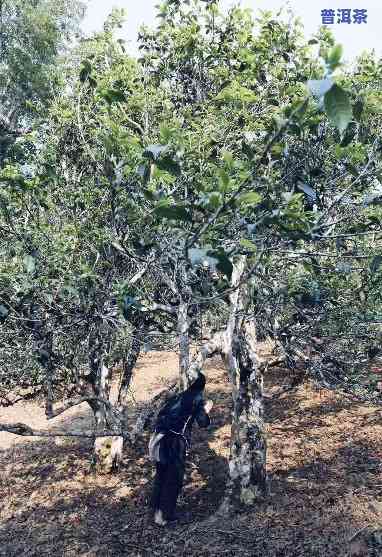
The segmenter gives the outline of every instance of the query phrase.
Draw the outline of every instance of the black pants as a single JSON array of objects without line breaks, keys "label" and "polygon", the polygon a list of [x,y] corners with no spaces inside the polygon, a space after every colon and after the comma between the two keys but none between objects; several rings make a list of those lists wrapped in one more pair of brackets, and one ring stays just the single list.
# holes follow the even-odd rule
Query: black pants
[{"label": "black pants", "polygon": [[161,440],[160,454],[161,462],[156,463],[156,474],[153,487],[151,502],[151,506],[154,511],[161,510],[165,519],[170,520],[175,519],[175,510],[177,500],[183,486],[185,470],[186,446],[185,440],[181,436],[169,433]]}]

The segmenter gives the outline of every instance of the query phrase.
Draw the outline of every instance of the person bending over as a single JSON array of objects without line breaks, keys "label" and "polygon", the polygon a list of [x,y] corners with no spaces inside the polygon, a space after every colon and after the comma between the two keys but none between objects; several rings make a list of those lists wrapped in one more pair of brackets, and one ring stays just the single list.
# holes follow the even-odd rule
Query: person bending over
[{"label": "person bending over", "polygon": [[207,428],[210,424],[209,413],[213,404],[211,400],[204,402],[203,393],[206,381],[204,375],[200,373],[195,382],[184,392],[171,398],[159,412],[154,432],[151,437],[149,445],[149,456],[156,464],[156,475],[154,481],[151,502],[151,506],[153,510],[155,523],[159,525],[166,525],[168,521],[174,520],[177,499],[182,489],[185,471],[186,452],[190,445],[192,427],[195,420],[200,427]]}]

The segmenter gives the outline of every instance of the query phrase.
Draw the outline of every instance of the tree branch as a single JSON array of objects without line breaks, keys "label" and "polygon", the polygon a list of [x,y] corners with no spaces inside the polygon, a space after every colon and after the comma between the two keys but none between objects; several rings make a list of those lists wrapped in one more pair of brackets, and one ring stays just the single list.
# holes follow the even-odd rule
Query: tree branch
[{"label": "tree branch", "polygon": [[76,437],[89,438],[93,439],[99,437],[110,437],[121,436],[129,439],[129,434],[126,432],[119,432],[110,430],[106,430],[101,432],[81,431],[57,431],[35,430],[26,424],[20,423],[10,424],[4,423],[0,423],[0,432],[3,431],[14,434],[14,435],[32,437]]},{"label": "tree branch", "polygon": [[[185,249],[187,250],[192,247],[195,243],[209,227],[221,214],[232,202],[236,200],[239,195],[248,187],[253,185],[254,177],[251,176],[244,181],[229,197],[222,205],[220,205],[207,221],[199,227],[189,240],[186,241]],[[255,169],[260,164],[264,162],[266,156],[274,144],[288,127],[292,122],[295,116],[306,107],[309,101],[309,97],[306,97],[302,103],[293,110],[289,117],[280,127],[267,142],[262,152],[256,160],[252,162]]]},{"label": "tree branch", "polygon": [[177,312],[177,308],[173,306],[165,304],[161,304],[152,302],[150,303],[142,303],[143,307],[142,311],[144,312],[157,311],[161,311],[175,315]]},{"label": "tree branch", "polygon": [[60,415],[69,409],[78,405],[84,402],[99,402],[110,408],[112,404],[106,400],[101,398],[87,395],[78,399],[71,399],[62,404],[62,406],[56,410],[52,410],[46,414],[48,420],[56,417]]}]

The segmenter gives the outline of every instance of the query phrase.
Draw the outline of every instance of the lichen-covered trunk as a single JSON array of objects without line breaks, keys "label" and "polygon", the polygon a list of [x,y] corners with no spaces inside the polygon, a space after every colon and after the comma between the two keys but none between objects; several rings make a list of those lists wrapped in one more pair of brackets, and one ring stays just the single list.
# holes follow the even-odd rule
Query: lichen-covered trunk
[{"label": "lichen-covered trunk", "polygon": [[[113,436],[100,436],[95,438],[92,463],[95,471],[100,474],[108,474],[117,469],[121,460],[123,452],[123,437],[119,435]],[[94,413],[96,423],[96,431],[100,433],[108,428],[109,418],[107,417],[107,413],[100,409]]]},{"label": "lichen-covered trunk", "polygon": [[[253,323],[245,319],[245,313],[248,308],[247,299],[247,288],[245,284],[236,289],[230,297],[231,309],[224,340],[223,354],[232,386],[233,411],[232,417],[230,455],[229,466],[229,478],[223,503],[219,511],[227,514],[231,509],[244,505],[252,505],[266,493],[266,438],[263,417],[263,382],[261,370],[256,353],[256,331]],[[232,285],[236,287],[240,284],[245,268],[245,258],[240,258],[234,265],[232,280]]]},{"label": "lichen-covered trunk", "polygon": [[253,505],[266,494],[266,438],[263,411],[263,380],[261,370],[254,351],[252,339],[247,339],[250,334],[247,330],[249,325],[245,324],[234,349],[235,369],[235,381],[232,394],[233,398],[233,407],[229,469],[230,477],[227,492],[230,506],[237,507],[241,505]]},{"label": "lichen-covered trunk", "polygon": [[[101,434],[108,429],[115,429],[117,434],[121,429],[121,424],[118,416],[113,410],[113,408],[109,401],[112,375],[110,370],[103,362],[102,356],[93,351],[90,358],[90,365],[91,371],[89,379],[91,384],[94,395],[98,400],[89,401],[89,404],[93,412],[95,423],[95,432]],[[119,435],[107,437],[101,436],[95,438],[93,452],[92,464],[95,471],[102,474],[110,473],[114,468],[118,467],[119,462],[122,455],[123,445],[123,437]]]},{"label": "lichen-covered trunk", "polygon": [[185,301],[182,300],[179,305],[178,310],[178,319],[177,328],[179,343],[179,383],[181,392],[182,391],[188,388],[188,371],[190,363],[190,345],[189,328],[188,305]]}]

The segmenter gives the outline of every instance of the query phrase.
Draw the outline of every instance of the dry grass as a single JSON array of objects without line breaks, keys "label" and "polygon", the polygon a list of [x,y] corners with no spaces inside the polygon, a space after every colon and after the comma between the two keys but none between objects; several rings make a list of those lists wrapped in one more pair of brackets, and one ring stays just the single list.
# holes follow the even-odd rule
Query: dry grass
[{"label": "dry grass", "polygon": [[[382,432],[381,409],[369,406],[362,406],[326,391],[318,392],[308,383],[268,407],[270,496],[253,510],[224,520],[215,517],[224,489],[229,442],[230,401],[229,389],[219,360],[213,360],[207,365],[208,381],[207,394],[214,400],[213,427],[209,432],[195,430],[193,446],[180,510],[190,511],[191,516],[169,529],[161,530],[152,524],[147,512],[147,502],[153,470],[146,457],[146,438],[134,454],[126,454],[120,472],[109,477],[96,477],[89,473],[90,444],[85,441],[69,441],[58,445],[51,441],[23,441],[7,434],[0,434],[0,494],[1,500],[0,555],[8,557],[53,555],[82,557],[123,555],[140,556],[260,556],[338,557],[350,555],[382,555],[382,539],[378,550],[378,535],[382,528]],[[174,354],[153,353],[141,359],[134,386],[137,404],[148,398],[168,380],[176,375],[176,358]],[[0,411],[0,418],[6,421],[27,421],[40,428],[45,422],[42,410],[34,403]],[[57,427],[85,424],[91,419],[85,405],[57,420]],[[283,370],[278,369],[267,378],[268,388],[283,383]]]}]

